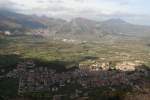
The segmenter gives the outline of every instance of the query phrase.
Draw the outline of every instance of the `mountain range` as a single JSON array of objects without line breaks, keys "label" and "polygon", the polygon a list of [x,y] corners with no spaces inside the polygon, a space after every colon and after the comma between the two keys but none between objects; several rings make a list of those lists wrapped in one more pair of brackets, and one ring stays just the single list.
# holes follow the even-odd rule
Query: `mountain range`
[{"label": "mountain range", "polygon": [[[100,21],[96,21],[84,18],[75,18],[70,21],[62,20],[64,19],[49,18],[44,16],[40,17],[33,15],[26,15],[13,12],[12,11],[0,10],[0,31],[5,31],[7,30],[13,33],[18,30],[20,34],[24,34],[27,32],[37,32],[34,30],[48,30],[46,31],[50,36],[53,35],[60,37],[59,36],[67,38],[73,37],[78,38],[82,38],[80,37],[87,38],[91,38],[91,37],[95,38],[99,38],[107,36],[118,36],[141,37],[145,37],[150,36],[150,26],[139,25],[135,25],[127,22],[121,19],[111,19],[99,22]],[[44,33],[40,32],[42,33],[37,35],[41,35]]]},{"label": "mountain range", "polygon": [[24,29],[24,31],[28,29],[36,29],[41,28],[45,28],[48,27],[43,24],[39,22],[37,22],[39,21],[35,19],[38,19],[33,16],[30,16],[17,13],[5,10],[0,10],[0,30],[8,30],[12,31],[17,30],[23,31]]}]

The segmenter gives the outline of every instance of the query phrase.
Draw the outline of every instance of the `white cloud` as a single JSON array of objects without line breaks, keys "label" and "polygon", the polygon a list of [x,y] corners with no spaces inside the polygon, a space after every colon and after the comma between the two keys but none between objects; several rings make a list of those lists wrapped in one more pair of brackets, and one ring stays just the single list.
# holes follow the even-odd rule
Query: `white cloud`
[{"label": "white cloud", "polygon": [[14,3],[8,0],[0,0],[0,9],[4,9],[15,8],[12,6],[16,5]]},{"label": "white cloud", "polygon": [[[105,14],[112,14],[116,12],[118,12],[119,9],[116,7],[116,3],[112,2],[106,2],[105,0],[101,0],[101,2],[100,2],[97,0],[9,0],[14,3],[15,3],[15,8],[22,12],[29,13],[43,14],[44,12],[47,15],[51,13],[57,16],[57,14],[61,14],[76,15],[76,16],[84,14],[85,15],[87,14],[85,13],[90,13],[90,12],[97,15],[98,13]],[[108,0],[110,1],[112,0]]]}]

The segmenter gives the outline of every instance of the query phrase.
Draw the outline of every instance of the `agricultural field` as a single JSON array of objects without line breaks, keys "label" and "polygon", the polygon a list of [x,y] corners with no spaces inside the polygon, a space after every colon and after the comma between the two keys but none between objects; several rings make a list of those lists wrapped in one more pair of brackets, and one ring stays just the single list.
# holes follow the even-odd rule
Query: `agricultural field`
[{"label": "agricultural field", "polygon": [[[116,41],[112,43],[110,42],[104,42],[100,41],[96,42],[84,42],[72,43],[64,42],[60,40],[53,40],[49,38],[36,37],[30,36],[10,36],[8,37],[3,37],[3,39],[1,39],[0,48],[0,55],[3,56],[11,56],[9,55],[19,56],[19,58],[26,59],[37,59],[43,61],[54,61],[73,62],[78,63],[90,59],[104,61],[131,61],[138,60],[142,61],[146,64],[149,64],[150,58],[150,46],[147,45],[149,44],[144,42],[138,41],[124,41]],[[7,57],[10,58],[11,60],[11,57]]]}]

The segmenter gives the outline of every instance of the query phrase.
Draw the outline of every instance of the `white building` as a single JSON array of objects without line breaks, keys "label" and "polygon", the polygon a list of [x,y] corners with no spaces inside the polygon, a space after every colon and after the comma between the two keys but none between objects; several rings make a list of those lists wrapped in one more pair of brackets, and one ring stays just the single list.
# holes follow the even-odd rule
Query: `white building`
[{"label": "white building", "polygon": [[9,31],[5,31],[4,34],[7,35],[11,35],[11,32]]}]

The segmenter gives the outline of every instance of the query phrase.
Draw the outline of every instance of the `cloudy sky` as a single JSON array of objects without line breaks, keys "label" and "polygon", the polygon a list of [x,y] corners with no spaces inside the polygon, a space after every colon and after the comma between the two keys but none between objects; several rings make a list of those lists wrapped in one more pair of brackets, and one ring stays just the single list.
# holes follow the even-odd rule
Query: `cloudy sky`
[{"label": "cloudy sky", "polygon": [[55,17],[59,18],[70,19],[76,17],[83,17],[91,19],[100,20],[111,18],[121,18],[129,22],[135,23],[138,24],[146,24],[150,25],[150,0],[0,0],[0,9],[7,9],[15,11],[20,13],[29,14],[35,14],[41,16],[46,15],[44,16]]}]

